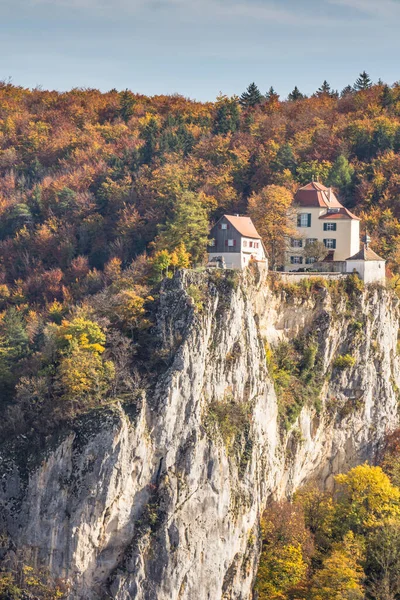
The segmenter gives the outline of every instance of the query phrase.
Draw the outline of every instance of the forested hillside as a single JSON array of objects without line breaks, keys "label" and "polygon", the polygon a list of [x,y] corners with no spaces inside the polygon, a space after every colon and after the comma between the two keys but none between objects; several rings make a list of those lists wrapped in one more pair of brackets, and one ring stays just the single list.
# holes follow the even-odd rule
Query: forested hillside
[{"label": "forested hillside", "polygon": [[[310,463],[342,465],[331,457],[349,454],[349,465],[378,443],[397,418],[397,333],[396,300],[375,288],[365,289],[357,277],[327,284],[318,280],[286,288],[271,276],[270,297],[255,319],[250,299],[260,282],[252,271],[241,276],[234,272],[182,273],[190,279],[184,291],[182,281],[163,279],[179,268],[203,264],[209,227],[223,213],[251,213],[272,257],[287,231],[287,211],[297,187],[314,179],[335,188],[344,204],[362,219],[362,229],[371,235],[374,249],[387,259],[394,287],[400,268],[400,85],[372,85],[366,73],[339,94],[325,84],[308,99],[296,87],[285,102],[271,89],[264,97],[253,83],[239,98],[219,97],[215,103],[198,103],[179,96],[146,97],[126,91],[73,90],[67,93],[24,89],[4,82],[0,87],[0,458],[5,461],[2,511],[14,527],[14,539],[31,526],[18,519],[34,513],[30,534],[15,548],[6,526],[0,521],[0,598],[65,598],[70,583],[78,589],[109,576],[121,598],[136,584],[135,567],[131,567],[132,580],[124,589],[128,560],[139,541],[155,545],[165,515],[176,516],[178,535],[168,528],[168,552],[142,551],[148,563],[160,556],[174,557],[179,545],[185,551],[186,526],[197,522],[189,510],[187,523],[178,511],[204,489],[204,505],[196,504],[196,514],[211,512],[203,531],[196,523],[185,559],[176,562],[187,572],[173,589],[180,598],[188,574],[204,553],[201,543],[189,550],[193,538],[208,540],[215,533],[224,569],[223,598],[237,574],[228,552],[244,558],[239,575],[249,588],[255,577],[259,508],[254,504],[254,522],[243,517],[236,548],[229,541],[239,525],[234,520],[246,504],[234,486],[249,486],[251,505],[258,493],[261,503],[279,488],[264,467],[254,466],[263,442],[275,473],[290,472],[304,444],[303,433],[313,431],[307,449],[324,445],[314,431],[330,428],[348,436],[322,456],[317,449]],[[293,502],[271,503],[262,520],[264,540],[256,588],[260,599],[354,600],[366,596],[380,600],[399,597],[399,445],[397,436],[391,438],[381,461],[383,469],[363,466],[338,477],[339,498],[305,488]],[[265,356],[258,325],[271,306],[288,312],[275,320],[293,325],[292,340],[277,349],[265,341]],[[93,453],[77,417],[96,408],[114,405],[115,412],[104,410],[103,456],[97,443]],[[55,471],[45,465],[44,450],[50,454],[68,428],[76,435],[71,460],[63,449],[54,459]],[[31,475],[40,463],[44,474],[24,516],[17,490],[35,489]],[[49,548],[55,572],[40,571],[24,551],[41,547],[44,558]],[[215,391],[207,397],[192,368],[215,367],[215,375],[204,372],[204,382],[214,381]],[[121,428],[139,437],[114,439],[110,423],[124,405]],[[78,485],[73,472],[81,455],[90,457],[82,465],[81,505],[83,518],[75,507]],[[108,463],[111,473],[125,473],[114,493],[104,474]],[[197,439],[197,467],[188,466],[192,439]],[[312,424],[302,432],[295,424],[302,410]],[[275,464],[275,450],[287,444],[285,464]],[[313,296],[319,313],[310,322],[305,316]],[[90,502],[103,495],[107,498],[97,517]],[[70,570],[69,559],[77,569],[67,582],[52,579]],[[176,474],[178,495],[167,502],[168,490]],[[311,330],[296,338],[302,321],[313,323]],[[104,550],[118,553],[114,561],[102,563]],[[117,448],[126,448],[126,456],[112,465]],[[189,581],[188,593],[211,578]],[[119,536],[117,524],[125,516],[127,531]],[[255,278],[246,293],[242,289],[247,276]],[[100,451],[99,476],[91,470]],[[215,569],[213,586],[221,585],[221,573]],[[177,356],[186,334],[187,354]],[[156,566],[142,585],[152,585]],[[219,504],[228,499],[226,521]],[[133,455],[137,438],[144,455]],[[268,479],[268,492],[254,489]],[[223,479],[209,487],[214,472]],[[317,353],[328,340],[333,349]],[[80,542],[68,559],[72,540]],[[191,482],[182,486],[186,467]],[[232,492],[237,502],[233,511],[229,498]],[[331,294],[332,299],[322,312],[321,305]],[[274,342],[283,334],[278,324]],[[295,323],[297,308],[303,316]],[[239,455],[238,470],[231,471]],[[133,464],[136,471],[122,471]]]},{"label": "forested hillside", "polygon": [[[271,89],[264,97],[253,83],[240,98],[219,97],[215,103],[198,103],[179,96],[145,97],[126,91],[73,90],[67,93],[24,89],[4,82],[0,88],[0,303],[1,314],[0,393],[7,407],[4,427],[24,428],[25,404],[38,415],[50,404],[52,413],[73,414],[88,401],[95,402],[109,394],[123,394],[132,377],[125,374],[128,350],[137,356],[140,338],[151,325],[151,287],[169,270],[202,262],[209,224],[225,212],[238,213],[252,212],[265,215],[262,230],[267,233],[266,244],[283,233],[282,220],[296,187],[314,178],[337,189],[342,200],[360,217],[373,239],[374,249],[388,259],[395,272],[400,239],[400,86],[372,85],[365,73],[353,88],[347,87],[340,96],[325,83],[311,98],[304,98],[296,87],[285,102]],[[54,398],[61,401],[62,410],[55,409]]]}]

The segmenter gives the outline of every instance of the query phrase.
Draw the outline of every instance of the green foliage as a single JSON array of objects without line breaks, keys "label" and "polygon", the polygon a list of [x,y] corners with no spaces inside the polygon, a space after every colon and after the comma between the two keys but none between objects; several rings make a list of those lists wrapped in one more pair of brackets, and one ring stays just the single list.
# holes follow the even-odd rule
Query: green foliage
[{"label": "green foliage", "polygon": [[254,82],[250,84],[245,92],[243,92],[240,98],[240,104],[245,108],[253,108],[261,103],[263,99],[263,97],[260,91]]},{"label": "green foliage", "polygon": [[278,399],[278,403],[282,426],[287,430],[293,424],[299,415],[302,407],[306,404],[317,406],[323,380],[323,375],[318,357],[318,346],[312,336],[300,337],[290,342],[282,342],[274,348],[266,347],[266,357],[270,374],[274,382],[275,389]]},{"label": "green foliage", "polygon": [[341,355],[335,358],[334,362],[333,363],[333,367],[338,369],[340,370],[344,370],[350,368],[355,365],[356,360],[355,359],[355,358],[348,354],[344,354],[346,355]]},{"label": "green foliage", "polygon": [[56,329],[56,334],[59,350],[65,350],[74,347],[76,344],[95,353],[102,353],[104,350],[104,344],[106,340],[106,336],[98,324],[83,317],[76,317],[70,321],[64,320],[59,328]]},{"label": "green foliage", "polygon": [[349,199],[351,194],[354,174],[354,169],[345,156],[341,153],[336,159],[329,173],[327,180],[328,185],[338,188],[340,196],[344,199]]},{"label": "green foliage", "polygon": [[214,133],[218,135],[219,134],[225,135],[229,133],[235,133],[240,128],[240,115],[237,98],[229,98],[225,96],[221,96],[217,98],[215,122],[214,123]]},{"label": "green foliage", "polygon": [[372,82],[369,76],[366,72],[365,69],[359,76],[356,81],[354,85],[354,88],[356,91],[365,90],[369,89],[372,85]]},{"label": "green foliage", "polygon": [[207,298],[207,291],[198,286],[194,284],[188,285],[187,292],[191,298],[197,312],[201,312],[204,308],[205,303]]},{"label": "green foliage", "polygon": [[295,87],[291,93],[289,93],[288,98],[289,101],[296,101],[304,99],[305,97],[300,91],[296,85]]},{"label": "green foliage", "polygon": [[156,241],[156,247],[166,249],[172,251],[182,243],[185,245],[186,250],[190,253],[192,260],[196,263],[202,260],[205,254],[209,229],[209,225],[207,212],[203,205],[201,197],[191,192],[184,192],[177,200],[172,217],[168,220],[164,226],[160,228],[160,233]]},{"label": "green foliage", "polygon": [[249,404],[245,402],[237,402],[228,394],[223,400],[217,401],[213,401],[209,404],[205,418],[205,427],[211,433],[216,430],[220,433],[228,453],[235,453],[241,446],[242,437],[246,430],[249,426],[251,417],[251,410]]}]

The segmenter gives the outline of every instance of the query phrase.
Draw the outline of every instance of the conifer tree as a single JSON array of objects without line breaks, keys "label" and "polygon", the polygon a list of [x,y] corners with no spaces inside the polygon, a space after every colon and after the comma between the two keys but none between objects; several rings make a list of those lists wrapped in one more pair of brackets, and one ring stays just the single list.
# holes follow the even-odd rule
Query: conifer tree
[{"label": "conifer tree", "polygon": [[144,139],[145,143],[141,150],[142,152],[142,159],[144,163],[149,164],[154,156],[156,150],[158,133],[159,130],[157,122],[154,118],[151,118],[144,129],[141,135],[142,139]]},{"label": "conifer tree", "polygon": [[321,86],[317,91],[315,95],[318,97],[323,96],[338,97],[338,92],[332,89],[329,83],[325,80],[324,81]]},{"label": "conifer tree", "polygon": [[383,87],[381,99],[381,103],[384,108],[387,108],[391,106],[394,102],[393,94],[392,91],[389,86],[385,84]]},{"label": "conifer tree", "polygon": [[288,95],[288,100],[291,101],[295,101],[300,100],[305,98],[306,96],[301,93],[297,86],[296,85],[292,92]]},{"label": "conifer tree", "polygon": [[120,117],[127,123],[132,115],[133,115],[134,111],[135,100],[132,93],[127,89],[119,94],[119,107],[118,112]]},{"label": "conifer tree", "polygon": [[324,81],[319,89],[318,87],[317,94],[330,94],[331,92],[331,88],[329,83],[325,80]]},{"label": "conifer tree", "polygon": [[350,95],[354,93],[354,88],[350,84],[343,88],[343,89],[340,95],[341,95],[342,98]]},{"label": "conifer tree", "polygon": [[369,89],[372,85],[372,81],[366,71],[364,70],[359,76],[356,81],[354,85],[354,89],[357,91],[360,91]]},{"label": "conifer tree", "polygon": [[262,102],[263,97],[260,91],[255,83],[253,81],[248,87],[246,91],[241,95],[240,100],[240,104],[245,108],[252,108],[258,105]]},{"label": "conifer tree", "polygon": [[273,86],[271,86],[266,94],[266,99],[269,101],[277,101],[279,100],[279,96],[274,89]]},{"label": "conifer tree", "polygon": [[220,134],[234,133],[239,129],[240,123],[240,116],[237,97],[229,98],[226,96],[222,95],[217,98],[217,110],[215,119],[213,133]]}]

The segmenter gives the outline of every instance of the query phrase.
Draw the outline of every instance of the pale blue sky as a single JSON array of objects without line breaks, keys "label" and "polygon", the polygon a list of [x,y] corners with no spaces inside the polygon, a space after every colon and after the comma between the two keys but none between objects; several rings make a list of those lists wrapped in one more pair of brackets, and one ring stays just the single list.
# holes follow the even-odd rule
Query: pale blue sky
[{"label": "pale blue sky", "polygon": [[64,90],[74,87],[95,87],[105,91],[113,87],[151,95],[177,93],[200,100],[214,100],[220,91],[229,95],[240,94],[250,82],[255,81],[264,93],[272,84],[283,97],[296,85],[305,93],[312,93],[326,77],[334,88],[341,88],[354,81],[360,71],[366,69],[374,80],[381,78],[390,83],[400,79],[400,0],[108,0],[0,0],[0,79],[11,77],[14,83],[29,87],[40,85],[46,88]]}]

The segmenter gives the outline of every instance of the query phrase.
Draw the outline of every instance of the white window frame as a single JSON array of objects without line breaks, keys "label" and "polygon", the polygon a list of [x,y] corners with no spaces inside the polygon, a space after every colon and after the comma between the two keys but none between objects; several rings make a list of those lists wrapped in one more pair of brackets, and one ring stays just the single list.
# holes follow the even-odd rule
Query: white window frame
[{"label": "white window frame", "polygon": [[290,256],[290,264],[295,264],[293,265],[299,264],[303,264],[303,257],[301,256],[293,255],[295,256]]},{"label": "white window frame", "polygon": [[336,223],[332,223],[328,222],[329,223],[324,223],[324,231],[336,231],[337,229],[337,225]]},{"label": "white window frame", "polygon": [[336,239],[332,238],[326,238],[328,239],[324,239],[324,244],[327,249],[336,249]]},{"label": "white window frame", "polygon": [[291,241],[291,247],[294,248],[302,248],[303,246],[303,240],[301,239],[292,238]]},{"label": "white window frame", "polygon": [[222,223],[221,226],[221,230],[227,230],[227,225],[226,223]]},{"label": "white window frame", "polygon": [[[302,228],[312,226],[310,225],[309,224],[309,213],[300,213],[299,218],[300,216],[300,221],[298,226]],[[310,220],[311,222],[311,217]]]},{"label": "white window frame", "polygon": [[228,239],[228,247],[233,247],[234,245],[234,239]]}]

